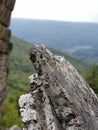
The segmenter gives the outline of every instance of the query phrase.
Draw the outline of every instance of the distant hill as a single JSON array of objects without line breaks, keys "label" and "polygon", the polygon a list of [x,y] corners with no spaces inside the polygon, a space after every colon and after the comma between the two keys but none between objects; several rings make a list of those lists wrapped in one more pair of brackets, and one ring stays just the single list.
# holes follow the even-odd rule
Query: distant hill
[{"label": "distant hill", "polygon": [[[11,39],[11,41],[13,44],[13,49],[10,55],[10,60],[9,58],[10,64],[9,62],[11,69],[15,70],[14,71],[16,70],[28,73],[32,73],[33,70],[34,72],[34,69],[30,60],[29,59],[29,58],[26,53],[26,49],[33,45],[35,43],[31,43],[21,39],[17,37],[13,36]],[[64,56],[81,74],[83,74],[89,66],[90,65],[88,65],[84,62],[82,62],[82,61],[71,56],[65,53],[52,48],[47,48],[54,54]]]},{"label": "distant hill", "polygon": [[61,51],[66,52],[80,58],[81,59],[85,61],[91,62],[98,63],[98,35],[97,37],[98,31],[98,24],[96,23],[89,23],[71,22],[52,21],[44,20],[39,20],[21,19],[12,19],[10,28],[12,29],[12,33],[17,36],[21,38],[29,41],[35,43],[42,43],[50,47],[57,49]]},{"label": "distant hill", "polygon": [[[9,66],[10,70],[7,83],[8,93],[8,95],[5,102],[5,110],[3,115],[3,119],[1,123],[1,127],[2,126],[7,128],[10,127],[14,124],[16,124],[21,127],[21,121],[18,110],[18,105],[17,101],[18,101],[20,95],[27,92],[29,90],[29,86],[28,77],[30,75],[35,71],[33,66],[26,53],[26,49],[31,46],[32,46],[32,43],[27,42],[19,38],[13,36],[11,39],[11,41],[13,44],[13,49],[11,53],[10,52],[9,61]],[[84,74],[87,70],[89,67],[88,65],[81,61],[70,56],[65,54],[65,53],[55,50],[51,48],[50,50],[55,54],[58,55],[62,55],[71,62],[72,65],[77,69],[80,74],[84,75]],[[9,116],[12,115],[14,116]],[[10,114],[9,112],[10,110]]]}]

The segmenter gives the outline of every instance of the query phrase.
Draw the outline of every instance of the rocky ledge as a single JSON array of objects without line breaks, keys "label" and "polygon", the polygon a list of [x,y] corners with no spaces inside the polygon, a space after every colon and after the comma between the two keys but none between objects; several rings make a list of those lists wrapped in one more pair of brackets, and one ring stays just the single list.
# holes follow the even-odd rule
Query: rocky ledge
[{"label": "rocky ledge", "polygon": [[28,93],[24,95],[21,95],[19,101],[20,110],[23,123],[23,130],[98,130],[98,99],[94,92],[84,80],[78,73],[76,69],[63,57],[52,54],[45,46],[41,45],[34,45],[27,51],[31,61],[32,61],[36,70],[36,73],[31,75],[29,78],[30,84],[30,89]]}]

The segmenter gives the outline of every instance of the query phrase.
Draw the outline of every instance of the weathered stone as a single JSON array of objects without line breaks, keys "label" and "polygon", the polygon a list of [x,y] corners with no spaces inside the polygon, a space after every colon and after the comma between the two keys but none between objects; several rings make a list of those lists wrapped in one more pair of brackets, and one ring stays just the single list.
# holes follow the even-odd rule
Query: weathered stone
[{"label": "weathered stone", "polygon": [[2,104],[7,94],[7,90],[5,88],[1,91],[0,92],[0,106]]},{"label": "weathered stone", "polygon": [[13,125],[15,126],[13,126],[8,130],[21,130],[17,125]]},{"label": "weathered stone", "polygon": [[[2,95],[1,93],[3,89],[4,91],[6,86],[6,81],[4,76],[3,76],[2,80],[0,77],[0,95]],[[6,99],[1,96],[2,100],[3,100]],[[4,73],[2,74],[4,75]],[[0,72],[1,72],[1,71],[0,70]],[[2,72],[3,72],[3,71],[2,70]]]},{"label": "weathered stone", "polygon": [[[2,85],[0,84],[0,120],[2,116],[2,113],[3,113],[3,108],[4,108],[4,100],[5,100],[7,94],[7,90],[6,90],[5,85],[2,84]],[[5,81],[3,83],[5,83]],[[0,82],[1,83],[1,81]],[[1,80],[1,79],[0,79]]]},{"label": "weathered stone", "polygon": [[5,41],[9,41],[11,34],[11,32],[8,28],[4,27],[1,23],[0,25],[0,39],[4,40]]},{"label": "weathered stone", "polygon": [[21,96],[19,100],[20,111],[22,116],[23,126],[24,130],[66,130],[98,130],[98,99],[94,92],[84,80],[78,73],[76,70],[67,60],[60,56],[56,56],[54,55],[47,49],[43,46],[39,45],[35,45],[28,49],[28,54],[36,69],[37,73],[34,74],[29,77],[30,84],[31,88],[28,94]]},{"label": "weathered stone", "polygon": [[0,128],[0,130],[22,130],[16,125],[14,125],[10,128]]},{"label": "weathered stone", "polygon": [[12,43],[8,42],[7,42],[0,40],[0,53],[2,53],[9,54],[9,53],[12,49]]},{"label": "weathered stone", "polygon": [[6,85],[7,73],[7,67],[0,67],[0,92],[4,89]]},{"label": "weathered stone", "polygon": [[2,105],[0,104],[1,105],[0,108],[0,118],[1,120],[3,110],[4,104],[3,106],[3,102]]},{"label": "weathered stone", "polygon": [[[1,56],[1,54],[0,54],[0,58],[1,60],[0,60],[0,120],[2,115],[2,112],[3,112],[3,102],[4,102],[7,93],[7,91],[6,91],[6,79],[7,79],[7,64],[6,64],[7,60],[5,56],[4,57],[3,56]],[[5,58],[3,59],[3,58]],[[5,61],[4,60],[5,59]],[[2,57],[2,58],[1,57]]]},{"label": "weathered stone", "polygon": [[0,4],[0,22],[7,27],[8,27],[10,23],[10,19],[11,13],[5,6],[4,4]]},{"label": "weathered stone", "polygon": [[5,100],[6,94],[6,80],[8,72],[7,63],[8,55],[12,48],[12,44],[9,41],[11,33],[12,32],[8,29],[9,23],[10,25],[10,20],[11,12],[13,9],[15,2],[15,0],[0,0],[0,120],[1,118],[1,117],[3,109],[3,101]]},{"label": "weathered stone", "polygon": [[4,1],[6,8],[8,8],[11,12],[13,10],[15,3],[16,0],[5,0],[5,3]]},{"label": "weathered stone", "polygon": [[15,3],[16,0],[0,0],[0,3],[5,5],[6,7],[7,9],[8,7],[8,10],[12,11],[14,7]]},{"label": "weathered stone", "polygon": [[8,55],[4,54],[0,54],[0,67],[6,67],[7,65],[8,59]]},{"label": "weathered stone", "polygon": [[0,3],[3,3],[4,1],[5,0],[0,0]]},{"label": "weathered stone", "polygon": [[[4,100],[6,96],[7,92],[6,89],[6,85],[7,73],[7,69],[8,71],[7,67],[8,55],[4,54],[0,54],[0,109],[3,110],[1,108]],[[0,112],[1,113],[1,110]],[[1,114],[1,115],[2,115],[3,114]]]}]

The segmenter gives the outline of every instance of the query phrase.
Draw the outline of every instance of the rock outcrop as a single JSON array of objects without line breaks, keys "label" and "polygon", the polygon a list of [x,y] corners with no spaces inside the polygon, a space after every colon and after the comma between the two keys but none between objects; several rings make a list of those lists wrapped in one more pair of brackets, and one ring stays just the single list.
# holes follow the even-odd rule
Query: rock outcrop
[{"label": "rock outcrop", "polygon": [[13,125],[15,126],[13,126],[8,130],[21,130],[17,125]]},{"label": "rock outcrop", "polygon": [[28,54],[30,57],[30,59],[34,65],[37,72],[29,77],[30,85],[30,89],[28,93],[20,96],[19,103],[21,115],[23,123],[23,130],[98,130],[98,99],[94,92],[84,80],[78,73],[74,67],[63,57],[54,55],[47,49],[42,45],[35,45],[28,49]]},{"label": "rock outcrop", "polygon": [[11,35],[11,31],[8,29],[10,22],[11,13],[14,7],[15,1],[16,0],[0,0],[0,119],[2,114],[3,108],[3,103],[7,93],[6,90],[6,80],[8,72],[7,61],[8,63],[8,55],[12,48],[12,44],[9,41]]},{"label": "rock outcrop", "polygon": [[0,130],[22,130],[16,125],[14,125],[10,128],[0,128]]}]

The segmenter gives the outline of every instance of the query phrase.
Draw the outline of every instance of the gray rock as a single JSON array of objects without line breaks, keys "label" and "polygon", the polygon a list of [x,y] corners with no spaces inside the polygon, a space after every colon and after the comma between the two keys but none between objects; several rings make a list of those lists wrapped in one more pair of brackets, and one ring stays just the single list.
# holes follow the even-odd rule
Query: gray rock
[{"label": "gray rock", "polygon": [[13,125],[15,126],[13,126],[8,130],[21,130],[17,125]]},{"label": "gray rock", "polygon": [[12,48],[12,44],[9,42],[11,34],[11,32],[8,28],[10,23],[10,19],[11,13],[14,7],[15,1],[16,0],[0,0],[0,120],[1,120],[3,109],[3,103],[5,99],[7,93],[6,90],[6,81],[8,73],[8,66],[7,68],[8,62],[8,55]]},{"label": "gray rock", "polygon": [[84,80],[78,73],[77,71],[64,57],[58,56],[53,55],[45,46],[41,45],[35,45],[28,49],[28,54],[30,58],[34,65],[37,72],[29,77],[30,85],[30,89],[29,93],[24,95],[20,96],[19,103],[23,124],[23,129],[26,130],[79,130],[98,130],[98,99],[94,92]]}]

